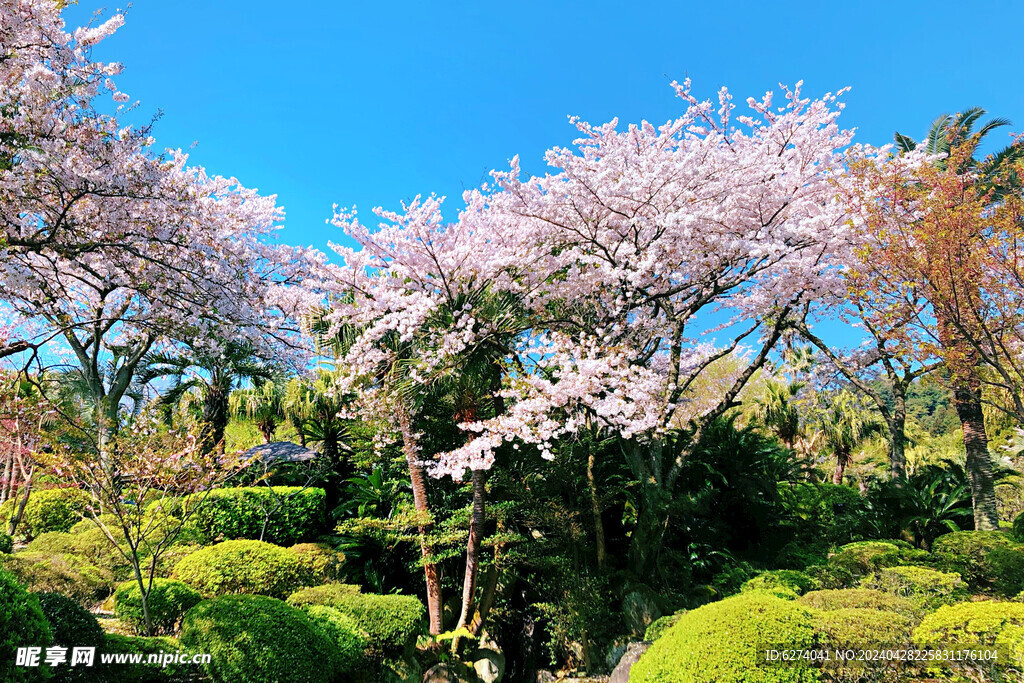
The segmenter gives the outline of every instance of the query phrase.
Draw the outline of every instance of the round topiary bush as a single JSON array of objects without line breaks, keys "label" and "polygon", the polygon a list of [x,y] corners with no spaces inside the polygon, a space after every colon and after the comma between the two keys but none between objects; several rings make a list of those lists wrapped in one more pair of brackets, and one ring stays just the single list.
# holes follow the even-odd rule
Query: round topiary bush
[{"label": "round topiary bush", "polygon": [[325,544],[303,543],[291,546],[287,549],[297,558],[305,573],[304,584],[314,586],[338,581],[346,556]]},{"label": "round topiary bush", "polygon": [[109,570],[95,566],[75,555],[32,552],[22,552],[11,555],[0,555],[0,565],[16,577],[18,581],[34,592],[53,592],[65,595],[88,607],[109,595],[113,588],[114,582],[113,574]]},{"label": "round topiary bush", "polygon": [[773,597],[762,592],[752,592],[731,597],[688,612],[644,654],[631,670],[629,683],[746,683],[752,681],[763,683],[805,682],[818,680],[818,672],[798,664],[779,666],[764,666],[764,649],[773,645],[799,649],[812,647],[815,641],[813,612],[797,603]]},{"label": "round topiary bush", "polygon": [[249,540],[223,542],[191,553],[179,562],[175,568],[173,577],[191,585],[205,597],[229,594],[255,594],[283,598],[302,585],[305,575],[302,565],[297,557],[286,549],[269,543]]},{"label": "round topiary bush", "polygon": [[27,546],[26,551],[33,552],[56,554],[78,554],[79,550],[76,537],[66,532],[46,532],[35,537]]},{"label": "round topiary bush", "polygon": [[320,605],[310,605],[303,608],[314,624],[330,638],[338,648],[342,673],[355,674],[365,658],[364,654],[369,644],[367,635],[360,629],[358,624],[354,619],[334,608]]},{"label": "round topiary bush", "polygon": [[1024,548],[1013,542],[1010,537],[1000,531],[967,531],[949,533],[937,538],[933,545],[933,552],[942,558],[947,567],[959,573],[972,591],[990,593],[1011,598],[1024,588]]},{"label": "round topiary bush", "polygon": [[375,657],[390,657],[401,656],[414,642],[421,629],[425,609],[417,597],[398,595],[379,595],[363,594],[344,584],[331,584],[297,591],[288,598],[288,604],[295,606],[301,606],[317,604],[332,607],[352,618],[369,638],[368,652]]},{"label": "round topiary bush", "polygon": [[[68,597],[54,593],[44,593],[37,596],[44,616],[51,627],[54,644],[69,648],[78,647],[95,647],[101,650],[105,640],[105,633],[93,614]],[[59,666],[53,669],[56,681],[92,681],[103,680],[96,668]]]},{"label": "round topiary bush", "polygon": [[[311,488],[276,486],[272,491],[266,486],[216,488],[195,510],[193,518],[196,529],[210,539],[262,539],[284,545],[290,545],[316,538],[327,526],[326,492],[320,488]],[[170,508],[167,513],[176,514]]]},{"label": "round topiary bush", "polygon": [[659,638],[678,622],[682,615],[686,613],[686,610],[682,610],[673,614],[664,616],[657,619],[653,622],[648,627],[644,635],[644,640],[652,642]]},{"label": "round topiary bush", "polygon": [[[815,619],[815,629],[818,636],[818,647],[834,650],[901,650],[907,648],[913,623],[909,617],[895,613],[862,608],[845,608],[832,611],[817,612]],[[899,681],[902,668],[902,662],[889,661],[884,658],[843,661],[838,658],[827,663],[824,668],[828,681],[858,683],[862,681]]]},{"label": "round topiary bush", "polygon": [[833,611],[843,609],[866,609],[886,611],[907,615],[913,615],[917,610],[912,602],[904,598],[870,589],[840,589],[838,590],[825,590],[809,592],[799,598],[798,602],[807,607],[824,611]]},{"label": "round topiary bush", "polygon": [[1011,535],[1016,542],[1020,543],[1024,543],[1024,511],[1014,519],[1011,531]]},{"label": "round topiary bush", "polygon": [[0,532],[0,553],[11,553],[13,550],[13,539],[7,534],[1,531]]},{"label": "round topiary bush", "polygon": [[[181,581],[157,578],[153,582],[147,605],[155,635],[173,633],[176,625],[186,612],[202,600],[199,592]],[[121,583],[114,595],[116,616],[140,635],[147,635],[142,602],[142,593],[136,581]]]},{"label": "round topiary bush", "polygon": [[829,563],[835,566],[840,567],[850,572],[855,576],[864,576],[879,567],[893,566],[900,563],[900,547],[894,543],[878,541],[864,541],[847,544],[839,548],[836,553],[829,558]]},{"label": "round topiary bush", "polygon": [[778,588],[785,588],[799,595],[821,588],[821,584],[815,579],[800,571],[788,570],[776,570],[763,573],[744,583],[741,588],[741,592],[748,592],[756,590],[765,590],[772,591]]},{"label": "round topiary bush", "polygon": [[198,667],[193,664],[148,664],[149,655],[162,655],[181,651],[179,644],[171,637],[146,637],[115,634],[107,634],[102,652],[116,654],[141,655],[141,663],[109,663],[96,670],[101,674],[103,683],[176,683],[195,680]]},{"label": "round topiary bush", "polygon": [[47,532],[68,532],[82,517],[90,500],[88,493],[76,488],[56,488],[43,490],[33,491],[30,496],[18,531],[28,539],[30,539]]},{"label": "round topiary bush", "polygon": [[40,668],[15,667],[17,647],[37,646],[44,648],[52,642],[51,631],[42,611],[37,596],[28,593],[11,574],[0,570],[0,681],[15,681],[42,680],[46,673]]},{"label": "round topiary bush", "polygon": [[179,641],[182,647],[190,651],[208,653],[212,656],[205,672],[216,682],[231,683],[264,683],[268,681],[291,681],[297,683],[330,683],[341,674],[341,655],[336,645],[314,621],[302,611],[274,598],[251,595],[227,595],[202,602],[190,610],[185,616]]},{"label": "round topiary bush", "polygon": [[1011,602],[981,601],[983,602],[967,602],[944,606],[925,617],[913,633],[913,640],[916,646],[924,647],[954,644],[993,645],[1004,629],[1011,626],[1024,626],[1024,604]]},{"label": "round topiary bush", "polygon": [[838,589],[851,587],[856,583],[856,579],[853,574],[847,569],[831,564],[822,564],[809,566],[804,568],[803,572],[810,577],[819,583],[822,589]]},{"label": "round topiary bush", "polygon": [[888,568],[883,568],[861,582],[861,587],[878,590],[908,599],[927,610],[931,610],[945,604],[950,604],[969,598],[960,574],[943,572],[922,567],[912,566],[897,566]]}]

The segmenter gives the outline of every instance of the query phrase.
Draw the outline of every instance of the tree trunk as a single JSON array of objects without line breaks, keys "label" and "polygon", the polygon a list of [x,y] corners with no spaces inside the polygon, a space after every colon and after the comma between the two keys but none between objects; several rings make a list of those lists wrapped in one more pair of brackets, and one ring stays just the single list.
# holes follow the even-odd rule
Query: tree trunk
[{"label": "tree trunk", "polygon": [[966,467],[971,487],[974,509],[975,530],[995,530],[999,528],[991,458],[989,453],[982,406],[980,382],[961,381],[954,389],[954,400],[957,412],[961,421],[966,455]]},{"label": "tree trunk", "polygon": [[215,385],[208,387],[203,407],[202,428],[200,434],[200,446],[204,454],[212,453],[216,448],[223,452],[224,446],[224,437],[228,421],[228,391],[221,387]]},{"label": "tree trunk", "polygon": [[594,471],[595,459],[595,455],[591,452],[588,457],[587,472],[587,478],[591,501],[592,512],[594,519],[596,554],[597,566],[599,570],[603,570],[605,565],[606,557],[606,552],[605,535],[601,513],[601,507],[597,489]]},{"label": "tree trunk", "polygon": [[[406,459],[413,491],[414,507],[420,515],[430,515],[430,510],[427,495],[426,476],[419,462],[419,450],[418,439],[413,429],[411,416],[405,405],[399,405],[396,409],[398,423],[403,440],[403,453]],[[443,632],[443,607],[440,578],[437,565],[433,560],[433,551],[427,539],[428,526],[421,525],[418,529],[426,583],[429,631],[433,636]]]},{"label": "tree trunk", "polygon": [[833,476],[833,484],[841,486],[845,470],[849,461],[849,453],[843,451],[839,451],[836,453],[837,461]]},{"label": "tree trunk", "polygon": [[472,470],[472,513],[467,544],[467,552],[461,611],[456,630],[467,625],[473,602],[479,566],[479,556],[485,518],[485,490],[487,474],[485,470]]},{"label": "tree trunk", "polygon": [[898,387],[894,384],[893,388],[894,398],[894,408],[891,414],[888,424],[890,435],[890,445],[889,452],[891,475],[894,480],[905,479],[906,475],[906,456],[905,452],[906,440],[905,430],[906,416],[906,406],[905,397],[906,387]]}]

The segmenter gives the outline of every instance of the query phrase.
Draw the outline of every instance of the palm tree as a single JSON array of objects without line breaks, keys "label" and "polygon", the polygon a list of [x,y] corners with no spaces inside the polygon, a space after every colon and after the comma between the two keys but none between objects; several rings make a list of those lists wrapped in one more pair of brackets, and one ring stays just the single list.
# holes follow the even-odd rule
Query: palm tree
[{"label": "palm tree", "polygon": [[161,395],[161,403],[170,406],[187,402],[190,397],[197,398],[202,407],[200,438],[201,447],[206,454],[224,446],[224,436],[229,417],[229,398],[234,387],[243,380],[258,381],[270,379],[277,372],[271,365],[255,357],[252,347],[228,341],[219,355],[194,348],[180,354],[160,353],[147,354],[143,369],[139,376],[139,383],[145,385],[161,378],[171,378],[174,384]]},{"label": "palm tree", "polygon": [[843,476],[850,461],[853,450],[867,437],[878,431],[881,425],[875,416],[867,411],[854,394],[844,390],[829,399],[829,405],[821,417],[819,429],[822,437],[823,446],[832,452],[836,459],[832,480],[835,485],[842,484]]},{"label": "palm tree", "polygon": [[[982,381],[981,360],[978,353],[957,329],[955,320],[937,306],[935,311],[939,340],[943,348],[964,359],[967,370],[951,374],[955,406],[962,425],[966,455],[966,466],[974,505],[975,527],[980,530],[998,529],[998,517],[992,460],[989,452],[982,403]],[[897,131],[895,138],[898,148],[905,153],[915,149],[944,156],[935,162],[945,169],[950,150],[970,144],[975,150],[982,139],[996,129],[1009,125],[1009,120],[996,118],[977,126],[986,112],[978,106],[953,116],[943,114],[934,121],[924,142],[918,143]],[[1024,146],[1015,141],[991,156],[979,160],[973,155],[963,160],[955,171],[959,173],[969,172],[975,175],[983,190],[991,192],[993,202],[997,202],[1011,193],[1018,194],[1022,187],[1021,180],[1013,168],[1014,164],[1024,159]],[[968,297],[976,302],[980,297]]]},{"label": "palm tree", "polygon": [[272,379],[258,381],[250,388],[237,389],[229,395],[229,407],[232,414],[239,417],[247,417],[253,420],[260,432],[265,443],[270,443],[279,424],[286,418],[284,405],[285,401],[284,386],[281,381]]},{"label": "palm tree", "polygon": [[340,395],[335,391],[336,377],[330,371],[322,370],[313,378],[295,378],[285,386],[283,408],[286,416],[295,428],[302,445],[317,444],[328,468],[328,481],[327,490],[329,507],[337,504],[342,483],[354,475],[351,465],[344,456],[349,450],[345,443],[349,436],[347,421],[339,415],[351,400],[350,396]]}]

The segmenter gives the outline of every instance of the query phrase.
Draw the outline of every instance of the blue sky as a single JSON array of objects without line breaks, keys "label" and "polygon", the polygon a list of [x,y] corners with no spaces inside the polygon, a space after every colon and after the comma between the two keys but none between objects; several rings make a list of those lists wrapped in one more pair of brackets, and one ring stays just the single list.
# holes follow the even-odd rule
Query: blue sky
[{"label": "blue sky", "polygon": [[[595,123],[608,120],[665,122],[683,110],[668,83],[689,76],[699,97],[712,96],[721,84],[730,87],[738,102],[803,78],[806,94],[815,95],[852,85],[842,123],[858,129],[858,141],[888,143],[895,128],[918,138],[937,114],[979,105],[1023,128],[1024,2],[881,2],[584,3],[270,2],[263,0],[136,0],[119,34],[99,45],[94,56],[126,64],[117,84],[140,102],[139,121],[163,111],[154,131],[160,147],[190,147],[194,162],[278,197],[287,212],[283,241],[320,247],[341,235],[325,223],[333,203],[358,206],[365,221],[373,205],[396,208],[401,200],[432,192],[449,196],[447,215],[455,217],[462,190],[480,184],[488,172],[519,153],[528,171],[543,171],[542,155],[549,146],[569,144],[575,135],[566,118],[573,113]],[[67,12],[68,25],[84,23],[100,4],[84,0]]]}]

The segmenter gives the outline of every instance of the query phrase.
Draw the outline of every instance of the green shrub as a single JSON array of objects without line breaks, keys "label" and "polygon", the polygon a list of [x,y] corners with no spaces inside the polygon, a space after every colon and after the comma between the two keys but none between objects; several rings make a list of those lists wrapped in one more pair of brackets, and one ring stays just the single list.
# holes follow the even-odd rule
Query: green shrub
[{"label": "green shrub", "polygon": [[1011,531],[1011,535],[1016,542],[1020,543],[1024,543],[1024,511],[1014,519]]},{"label": "green shrub", "polygon": [[187,650],[212,654],[212,660],[205,670],[215,682],[264,683],[271,681],[288,681],[296,683],[330,683],[341,674],[341,655],[335,643],[302,611],[273,598],[247,595],[227,595],[202,602],[187,613],[183,621],[180,643]]},{"label": "green shrub", "polygon": [[763,573],[743,584],[740,592],[748,592],[756,590],[772,590],[780,587],[788,589],[798,595],[820,588],[821,584],[813,578],[802,572],[791,570],[776,570]]},{"label": "green shrub", "polygon": [[11,537],[7,534],[1,531],[0,532],[0,553],[11,553],[13,550],[13,541]]},{"label": "green shrub", "polygon": [[334,608],[320,605],[309,605],[303,609],[316,626],[337,646],[339,652],[341,672],[348,674],[355,674],[364,660],[364,654],[368,646],[368,637],[359,627],[358,623],[351,617]]},{"label": "green shrub", "polygon": [[328,606],[348,595],[361,593],[360,587],[352,584],[332,583],[319,586],[304,588],[293,593],[287,599],[288,604],[298,607],[309,605],[319,605]]},{"label": "green shrub", "polygon": [[909,599],[929,611],[945,604],[952,604],[968,597],[964,584],[959,574],[942,572],[922,567],[912,566],[885,567],[861,582],[861,587],[879,590],[887,593]]},{"label": "green shrub", "polygon": [[856,580],[852,572],[847,569],[831,564],[809,566],[804,569],[804,573],[819,583],[822,589],[835,589],[848,588],[854,585]]},{"label": "green shrub", "polygon": [[[96,521],[90,516],[86,516],[75,524],[68,532],[75,535],[94,530],[99,528]],[[116,516],[109,514],[102,514],[98,516],[99,521],[110,529],[114,529],[119,528],[120,524]]]},{"label": "green shrub", "polygon": [[31,492],[18,532],[29,539],[47,532],[68,532],[82,517],[90,500],[88,493],[76,488],[56,488]]},{"label": "green shrub", "polygon": [[284,548],[268,543],[249,540],[227,541],[193,552],[180,561],[175,568],[173,577],[191,585],[205,597],[210,597],[227,594],[255,594],[283,598],[303,584],[304,574],[302,566],[296,556]]},{"label": "green shrub", "polygon": [[297,558],[305,574],[304,584],[312,586],[338,581],[345,561],[344,554],[335,550],[324,544],[304,543],[291,546],[288,550]]},{"label": "green shrub", "polygon": [[79,554],[79,549],[76,537],[66,532],[46,532],[34,538],[27,546],[26,551],[33,552],[55,554]]},{"label": "green shrub", "polygon": [[795,602],[783,600],[758,592],[739,595],[686,612],[662,637],[658,639],[633,667],[630,674],[630,683],[778,683],[818,681],[818,672],[796,664],[789,666],[761,666],[764,646],[785,644],[787,648],[810,648],[815,642],[813,613]]},{"label": "green shrub", "polygon": [[997,531],[967,531],[949,533],[937,538],[933,545],[933,552],[942,558],[948,568],[959,573],[972,591],[988,593],[1011,597],[1024,589],[1024,547],[1016,545],[1007,535]]},{"label": "green shrub", "polygon": [[793,487],[794,501],[798,517],[806,521],[808,527],[803,535],[808,536],[808,541],[823,542],[827,546],[849,542],[856,537],[863,524],[864,510],[864,499],[857,491],[847,486],[824,483],[817,483]]},{"label": "green shrub", "polygon": [[644,636],[644,641],[653,641],[659,638],[673,626],[675,625],[686,611],[684,610],[658,618],[648,626]]},{"label": "green shrub", "polygon": [[[106,634],[103,651],[107,653],[142,654],[142,663],[105,664],[99,670],[105,683],[176,683],[180,681],[194,680],[198,667],[193,664],[169,665],[165,667],[158,664],[147,664],[148,656],[180,652],[181,648],[173,638],[165,637],[145,637],[114,634]],[[95,659],[99,667],[99,651]]]},{"label": "green shrub", "polygon": [[399,595],[379,595],[363,594],[342,583],[299,590],[288,598],[288,604],[295,606],[302,606],[318,604],[335,608],[355,620],[359,627],[369,638],[369,652],[376,657],[389,657],[400,656],[413,644],[422,624],[425,608],[416,597]]},{"label": "green shrub", "polygon": [[894,542],[870,541],[863,541],[845,545],[839,548],[837,552],[829,559],[829,563],[846,570],[856,576],[864,576],[879,567],[893,566],[901,563],[901,549]]},{"label": "green shrub", "polygon": [[[105,640],[104,631],[93,614],[68,597],[54,593],[44,593],[38,595],[40,606],[52,632],[54,644],[69,648],[69,653],[73,647],[95,647],[101,650]],[[59,665],[53,669],[55,681],[91,681],[102,680],[96,668],[78,666],[74,667]]]},{"label": "green shrub", "polygon": [[[833,649],[868,649],[872,650],[905,648],[909,642],[912,625],[911,619],[904,615],[863,608],[846,608],[830,611],[818,612],[815,617],[815,627],[818,637],[818,647]],[[883,659],[870,659],[843,661],[837,659],[825,665],[827,680],[837,683],[843,682],[856,683],[863,681],[896,681],[903,680],[900,676],[901,664]]]},{"label": "green shrub", "polygon": [[844,590],[825,590],[809,592],[799,598],[798,602],[810,608],[825,611],[832,611],[844,609],[868,609],[885,611],[907,615],[913,615],[916,611],[915,605],[907,599],[870,589],[846,589]]},{"label": "green shrub", "polygon": [[206,498],[194,513],[195,527],[211,539],[259,539],[266,519],[266,511],[273,510],[279,500],[286,499],[283,505],[270,515],[263,540],[282,545],[290,545],[314,539],[326,526],[326,494],[322,488],[274,487],[273,493],[265,486],[216,489]]},{"label": "green shrub", "polygon": [[11,681],[41,680],[46,674],[42,669],[15,667],[17,647],[37,646],[44,648],[52,642],[51,631],[42,611],[37,597],[28,593],[11,574],[0,571],[0,680]]},{"label": "green shrub", "polygon": [[78,556],[66,554],[50,554],[34,552],[22,552],[11,555],[0,556],[0,564],[23,584],[34,592],[56,592],[67,596],[87,607],[109,595],[114,585],[114,575],[107,569],[94,566]]},{"label": "green shrub", "polygon": [[944,606],[925,617],[913,633],[913,640],[916,645],[923,647],[957,643],[979,645],[992,645],[1001,632],[1008,626],[1024,626],[1024,604],[1009,602],[984,601],[980,602],[967,602]]},{"label": "green shrub", "polygon": [[[172,633],[177,623],[188,609],[199,603],[202,599],[198,591],[179,581],[157,578],[153,582],[148,601],[148,608],[153,626],[156,634]],[[139,634],[146,635],[146,627],[142,601],[142,593],[136,581],[129,581],[121,584],[114,593],[115,613],[118,618]]]}]

